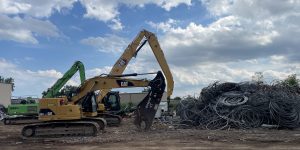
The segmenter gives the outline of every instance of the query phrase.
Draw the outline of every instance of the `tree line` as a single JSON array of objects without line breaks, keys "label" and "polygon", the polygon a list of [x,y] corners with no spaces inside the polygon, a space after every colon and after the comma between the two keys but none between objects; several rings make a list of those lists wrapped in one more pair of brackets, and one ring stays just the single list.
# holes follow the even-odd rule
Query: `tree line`
[{"label": "tree line", "polygon": [[6,78],[2,76],[0,76],[0,83],[11,84],[12,86],[12,91],[14,91],[15,84],[14,83],[14,79],[12,77]]}]

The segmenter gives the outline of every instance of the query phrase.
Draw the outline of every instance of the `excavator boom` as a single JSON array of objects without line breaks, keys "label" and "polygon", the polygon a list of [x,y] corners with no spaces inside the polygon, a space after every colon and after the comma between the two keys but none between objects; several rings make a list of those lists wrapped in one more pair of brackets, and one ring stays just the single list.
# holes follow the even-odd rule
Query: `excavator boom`
[{"label": "excavator boom", "polygon": [[[166,60],[163,52],[158,41],[156,36],[153,33],[146,30],[142,30],[128,46],[125,50],[121,56],[116,62],[112,68],[109,74],[112,75],[121,75],[124,71],[132,58],[137,56],[138,53],[143,46],[148,42],[151,48],[151,49],[155,56],[160,66],[167,81],[167,96],[169,97],[171,96],[173,92],[174,84],[173,77]],[[101,101],[102,99],[111,89],[99,89],[101,90],[100,94],[97,99],[99,100],[97,101]]]},{"label": "excavator boom", "polygon": [[45,98],[52,98],[56,96],[56,95],[59,91],[73,76],[77,71],[79,71],[81,83],[82,83],[86,80],[85,77],[85,71],[83,63],[79,61],[76,61],[68,71],[64,74],[62,78],[58,79],[54,85],[50,88],[49,88],[44,97]]}]

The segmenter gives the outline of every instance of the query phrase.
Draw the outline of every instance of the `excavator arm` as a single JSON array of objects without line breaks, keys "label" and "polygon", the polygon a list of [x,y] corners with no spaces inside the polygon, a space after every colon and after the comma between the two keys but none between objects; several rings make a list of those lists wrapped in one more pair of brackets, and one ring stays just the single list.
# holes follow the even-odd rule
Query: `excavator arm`
[{"label": "excavator arm", "polygon": [[83,63],[79,61],[76,61],[68,71],[64,74],[62,78],[58,79],[54,85],[50,88],[48,89],[46,93],[43,97],[46,98],[52,98],[56,96],[56,95],[59,91],[73,76],[77,71],[79,71],[81,83],[83,83],[85,80],[85,71]]},{"label": "excavator arm", "polygon": [[146,87],[148,86],[150,81],[148,80],[131,79],[127,78],[113,77],[105,77],[97,76],[87,80],[86,81],[79,89],[76,96],[73,96],[71,100],[72,103],[75,104],[82,98],[87,94],[91,92],[96,91],[100,89],[104,89],[121,88],[141,87]]},{"label": "excavator arm", "polygon": [[[114,65],[109,74],[112,75],[121,75],[124,71],[132,58],[137,56],[138,53],[144,45],[148,42],[151,48],[151,49],[155,56],[160,66],[167,81],[167,94],[168,98],[172,95],[174,86],[173,76],[172,75],[162,50],[155,34],[146,30],[142,30],[128,46],[125,50],[124,52]],[[99,89],[101,90],[100,94],[97,99],[99,103],[102,99],[111,89]]]}]

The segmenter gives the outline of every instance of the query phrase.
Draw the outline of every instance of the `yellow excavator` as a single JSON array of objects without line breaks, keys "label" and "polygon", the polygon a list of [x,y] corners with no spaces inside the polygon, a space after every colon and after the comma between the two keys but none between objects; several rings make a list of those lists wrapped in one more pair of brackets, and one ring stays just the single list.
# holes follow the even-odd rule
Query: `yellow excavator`
[{"label": "yellow excavator", "polygon": [[[145,87],[149,87],[150,90],[146,97],[139,103],[135,112],[136,116],[134,123],[140,128],[147,130],[151,127],[154,117],[166,86],[165,76],[167,80],[167,94],[169,98],[172,93],[174,84],[173,78],[166,60],[155,35],[148,31],[142,30],[130,45],[126,49],[122,55],[115,64],[109,74],[95,77],[88,79],[83,83],[73,96],[69,98],[65,97],[55,98],[42,98],[39,102],[39,119],[41,123],[25,125],[22,130],[22,136],[27,137],[55,136],[76,135],[85,136],[96,135],[99,131],[104,129],[106,125],[106,121],[100,114],[106,111],[105,105],[101,101],[111,89],[116,88]],[[161,67],[163,72],[159,71],[156,73],[156,77],[151,81],[143,79],[131,79],[125,77],[141,75],[136,73],[130,74],[122,74],[132,57],[136,56],[140,49],[144,46],[147,40],[155,56]]]}]

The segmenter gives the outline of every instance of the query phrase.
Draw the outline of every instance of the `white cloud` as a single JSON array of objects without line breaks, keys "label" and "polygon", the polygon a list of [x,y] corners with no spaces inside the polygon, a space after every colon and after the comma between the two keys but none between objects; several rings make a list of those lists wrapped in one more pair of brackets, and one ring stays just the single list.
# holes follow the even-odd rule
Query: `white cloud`
[{"label": "white cloud", "polygon": [[1,0],[0,3],[0,40],[9,40],[22,43],[28,43],[37,44],[38,42],[37,37],[54,37],[56,38],[60,36],[59,32],[57,28],[54,24],[47,20],[42,18],[47,18],[51,16],[55,11],[62,12],[66,9],[70,9],[73,7],[73,3],[78,0],[63,0],[65,1],[57,0],[13,0]]},{"label": "white cloud", "polygon": [[19,30],[18,32],[14,32],[14,30],[8,30],[0,29],[0,40],[11,40],[17,42],[26,43],[30,43],[37,44],[38,42],[33,36],[31,32],[32,31],[26,30]]},{"label": "white cloud", "polygon": [[10,68],[14,68],[17,66],[13,64],[8,62],[8,61],[2,58],[0,58],[0,66],[1,70],[10,69]]},{"label": "white cloud", "polygon": [[9,0],[1,0],[0,3],[0,13],[5,14],[14,15],[21,14],[25,14],[34,17],[50,17],[52,13],[56,11],[60,12],[61,10],[65,8],[70,9],[73,7],[73,3],[77,1],[78,0],[62,0],[64,1],[58,0],[13,0],[15,1]]},{"label": "white cloud", "polygon": [[[7,59],[0,58],[0,74],[1,76],[6,78],[11,77],[15,80],[15,90],[13,93],[14,96],[20,96],[31,95],[41,97],[41,93],[51,87],[57,80],[63,76],[63,73],[56,70],[55,69],[37,70],[36,71],[22,68],[16,64],[13,63],[6,60]],[[110,66],[103,66],[105,67],[97,68],[87,69],[85,73],[86,73],[86,78],[89,78],[103,74],[106,74],[110,72],[111,68]],[[79,74],[75,74],[67,83],[66,85],[71,85],[76,86],[80,85]],[[130,73],[134,72],[133,69],[134,67],[129,66],[127,69]],[[66,70],[62,71],[65,72]]]},{"label": "white cloud", "polygon": [[0,3],[0,13],[9,14],[17,14],[27,12],[31,7],[31,5],[27,3],[19,2],[8,0],[1,0]]},{"label": "white cloud", "polygon": [[111,21],[112,23],[108,25],[112,30],[122,30],[124,27],[120,21],[120,19],[114,19]]},{"label": "white cloud", "polygon": [[129,44],[126,38],[124,38],[114,35],[110,34],[103,37],[91,37],[84,39],[83,38],[80,42],[83,44],[91,46],[97,49],[102,52],[108,53],[113,52],[111,53],[115,53],[123,51],[128,44]]},{"label": "white cloud", "polygon": [[109,23],[109,27],[113,30],[122,30],[123,28],[122,24],[119,18],[119,13],[120,15],[119,9],[118,11],[120,5],[126,5],[132,7],[142,7],[148,4],[154,4],[166,10],[166,11],[170,11],[171,9],[180,5],[180,4],[191,5],[191,0],[171,0],[173,1],[165,0],[138,0],[140,1],[132,0],[108,0],[110,1],[104,0],[80,0],[81,4],[86,8],[86,12],[83,17],[96,19],[100,21],[105,21],[103,22]]},{"label": "white cloud", "polygon": [[32,5],[32,9],[30,9],[28,13],[33,16],[38,17],[49,17],[56,11],[60,12],[61,11],[64,9],[70,9],[73,7],[73,3],[77,1],[77,0],[42,0],[44,1],[36,0],[28,0],[25,2],[27,2]]},{"label": "white cloud", "polygon": [[71,26],[70,27],[70,28],[77,31],[82,32],[83,30],[79,27],[73,25]]},{"label": "white cloud", "polygon": [[[181,4],[191,5],[191,0],[175,0],[171,1],[163,0],[143,0],[139,1],[129,0],[109,0],[111,1],[103,0],[80,0],[80,2],[86,10],[84,17],[88,18],[92,18],[107,23],[110,28],[117,31],[124,28],[119,17],[120,14],[119,9],[119,5],[126,5],[130,7],[142,7],[148,4],[154,4],[168,11],[177,6]],[[7,0],[1,0],[0,7],[0,14],[5,15],[18,15],[23,14],[23,15],[35,18],[48,18],[55,12],[60,12],[64,15],[65,10],[69,10],[73,8],[74,3],[79,0],[63,0],[65,1],[57,0],[13,0],[15,1]],[[26,30],[21,32],[22,34],[18,40],[13,40],[16,38],[6,38],[9,40],[20,41],[22,42],[27,41],[33,43],[38,43],[38,41],[30,35],[30,31]],[[2,30],[2,35],[6,35],[9,33],[5,33]],[[9,36],[14,36],[13,34]]]},{"label": "white cloud", "polygon": [[180,5],[180,4],[184,4],[188,6],[190,6],[192,3],[191,4],[192,0],[175,0],[171,1],[167,0],[162,0],[164,1],[159,1],[157,2],[158,6],[162,5],[162,9],[163,8],[168,11],[169,11],[174,7],[176,7]]},{"label": "white cloud", "polygon": [[[178,26],[181,22],[175,22],[169,19],[164,22],[149,22],[149,25],[156,29],[162,31],[158,37],[165,54],[173,72],[175,83],[175,89],[178,93],[195,92],[201,88],[216,80],[238,82],[247,80],[251,80],[251,76],[256,72],[263,72],[266,81],[270,82],[275,79],[284,79],[289,75],[294,73],[299,74],[300,65],[298,51],[300,44],[295,39],[300,39],[300,1],[282,1],[275,3],[270,0],[265,1],[253,0],[223,0],[219,1],[209,0],[201,0],[204,7],[206,7],[211,15],[212,22],[208,24],[203,24],[191,22],[185,26]],[[148,55],[142,55],[147,63],[151,60]]]},{"label": "white cloud", "polygon": [[[2,58],[0,58],[0,74],[1,76],[6,78],[11,77],[14,79],[15,83],[15,91],[13,92],[13,96],[20,96],[31,95],[41,97],[42,92],[46,90],[52,86],[57,80],[63,76],[63,73],[60,72],[54,69],[40,70],[35,71],[27,69],[22,68],[19,66]],[[86,70],[86,74],[87,78],[93,77],[94,76],[99,75],[102,73],[107,73],[110,68],[108,67],[104,67],[103,69],[99,69],[95,68],[95,69]],[[67,83],[66,85],[71,85],[76,86],[80,85],[79,74],[75,74]],[[67,70],[63,71],[64,72]]]},{"label": "white cloud", "polygon": [[14,93],[17,93],[21,95],[18,95],[12,94],[16,96],[28,95],[32,95],[41,96],[42,91],[47,90],[58,78],[62,77],[62,73],[52,69],[48,70],[37,70],[39,71],[26,70],[21,68],[17,65],[10,62],[4,59],[0,59],[0,75],[6,77],[10,77],[14,78],[15,82],[15,89]]},{"label": "white cloud", "polygon": [[[276,64],[269,60],[274,59],[274,55],[273,57],[252,60],[252,61],[245,60],[241,60],[237,62],[216,63],[218,62],[210,63],[211,62],[197,64],[188,66],[180,66],[170,62],[171,58],[167,59],[175,81],[174,96],[183,96],[196,94],[200,93],[201,89],[216,81],[227,82],[236,82],[251,81],[253,75],[257,72],[262,72],[265,80],[267,83],[271,83],[273,80],[286,78],[290,74],[296,74],[300,75],[300,64],[296,63]],[[148,49],[140,50],[138,57],[132,60],[129,64],[125,72],[126,73],[131,73],[135,72],[139,73],[152,72],[156,71],[161,70],[154,57],[152,53],[148,53]],[[98,72],[104,72],[108,73],[109,69],[105,71],[102,69]],[[152,79],[154,76],[144,76],[148,79]],[[278,60],[282,57],[277,56]],[[168,53],[164,53],[167,57]]]},{"label": "white cloud", "polygon": [[118,5],[114,0],[107,1],[105,0],[81,0],[82,5],[86,8],[86,14],[83,16],[89,18],[93,18],[97,19],[101,21],[105,21],[106,22],[115,18],[119,15],[119,13],[117,9]]},{"label": "white cloud", "polygon": [[26,72],[33,76],[34,77],[45,77],[54,78],[58,78],[62,77],[62,73],[59,72],[53,69],[49,69],[51,70],[42,70],[34,71],[28,70],[24,71]]},{"label": "white cloud", "polygon": [[284,64],[284,61],[287,61],[287,58],[284,56],[276,55],[272,55],[270,58],[270,62],[273,64]]},{"label": "white cloud", "polygon": [[112,67],[106,66],[105,66],[101,68],[95,68],[87,70],[86,73],[87,78],[89,78],[103,74],[108,74],[110,71]]},{"label": "white cloud", "polygon": [[282,72],[271,70],[267,70],[263,72],[264,80],[266,80],[270,82],[274,81],[275,80],[282,80],[286,78],[293,73],[289,72]]},{"label": "white cloud", "polygon": [[[186,28],[176,27],[169,27],[173,25],[165,23],[158,23],[158,28],[161,27],[163,28],[164,34],[162,38],[161,43],[169,55],[175,62],[182,62],[177,64],[182,65],[189,64],[193,62],[218,61],[232,61],[233,57],[236,61],[236,57],[242,56],[245,57],[254,57],[250,55],[243,56],[245,51],[249,49],[249,47],[258,47],[261,45],[261,41],[255,40],[261,36],[265,36],[268,32],[257,34],[257,32],[252,32],[244,29],[240,24],[238,19],[232,16],[227,16],[229,17],[222,18],[206,27],[205,27],[200,24],[190,23]],[[272,38],[270,35],[269,37],[264,37],[271,42]],[[222,58],[216,58],[223,54]],[[258,51],[262,49],[258,49]]]},{"label": "white cloud", "polygon": [[169,30],[175,26],[176,26],[177,22],[178,22],[180,21],[176,20],[170,18],[165,22],[155,23],[151,21],[148,22],[148,24],[152,27],[156,29],[159,29],[163,31],[164,32],[168,31]]},{"label": "white cloud", "polygon": [[0,40],[10,40],[23,43],[28,43],[37,44],[38,42],[39,41],[35,38],[39,36],[48,37],[59,37],[59,32],[56,26],[50,22],[48,21],[44,21],[36,19],[29,17],[22,18],[18,17],[10,17],[3,15],[0,14],[0,22],[2,22],[0,25]]},{"label": "white cloud", "polygon": [[120,0],[118,1],[128,5],[135,6],[144,7],[144,5],[149,4],[154,4],[166,10],[166,11],[170,11],[171,9],[180,5],[180,4],[184,4],[188,6],[190,6],[192,4],[192,0],[138,0],[140,1],[134,0]]},{"label": "white cloud", "polygon": [[[291,28],[282,23],[287,19],[274,21],[272,20],[251,20],[231,15],[229,16],[222,17],[207,25],[197,24],[193,22],[189,23],[186,27],[179,27],[170,19],[164,22],[155,23],[151,22],[149,24],[153,27],[162,31],[161,45],[163,46],[174,63],[178,61],[177,65],[189,65],[194,63],[207,62],[223,62],[243,60],[249,60],[262,57],[267,57],[273,55],[290,55],[285,51],[289,51],[293,53],[297,53],[297,47],[299,47],[300,45],[294,40],[300,38],[300,32],[296,30],[296,26],[300,27],[300,26],[295,24]],[[292,39],[288,37],[293,37]]]},{"label": "white cloud", "polygon": [[212,15],[219,16],[221,16],[231,14],[252,18],[257,18],[275,16],[281,16],[287,13],[293,13],[299,11],[299,7],[300,1],[298,0],[292,0],[276,1],[276,3],[275,4],[273,0],[263,0],[265,1],[257,0],[221,0],[217,1],[213,0],[200,0],[202,3]]},{"label": "white cloud", "polygon": [[219,1],[213,0],[201,0],[202,4],[205,5],[208,10],[212,15],[216,16],[227,15],[229,12],[231,8],[231,6],[234,0],[217,0]]}]

